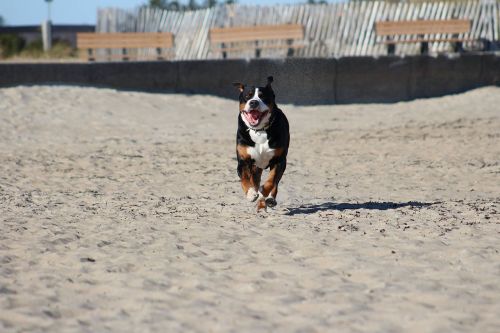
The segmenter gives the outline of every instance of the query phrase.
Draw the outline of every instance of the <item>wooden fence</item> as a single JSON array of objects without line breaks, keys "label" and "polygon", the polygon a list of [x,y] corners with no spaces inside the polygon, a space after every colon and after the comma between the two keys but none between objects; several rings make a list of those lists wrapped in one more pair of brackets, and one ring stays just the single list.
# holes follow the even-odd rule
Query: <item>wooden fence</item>
[{"label": "wooden fence", "polygon": [[[224,5],[202,10],[179,12],[144,7],[130,11],[111,8],[99,9],[96,32],[172,32],[175,36],[175,60],[216,59],[221,57],[220,53],[212,52],[208,38],[210,29],[214,27],[227,27],[272,24],[302,24],[305,28],[305,47],[296,51],[295,56],[304,57],[376,56],[386,54],[386,47],[375,38],[374,25],[375,21],[394,20],[440,19],[463,18],[472,20],[471,32],[459,36],[477,40],[499,41],[500,31],[500,0],[482,0],[482,1],[395,3],[379,1],[359,1],[343,3],[310,5],[309,4],[264,6]],[[419,46],[415,44],[399,44],[395,53],[400,55],[418,54]],[[262,50],[261,56],[268,58],[282,58],[286,56],[286,49],[268,48]],[[451,51],[450,43],[436,42],[429,45],[429,52],[434,53]],[[229,54],[229,58],[253,58],[254,51],[241,51]],[[463,47],[470,50],[481,49],[482,42],[466,42]],[[142,50],[146,54],[156,50]],[[396,38],[403,39],[408,37],[403,36]],[[452,37],[444,35],[439,37]]]}]

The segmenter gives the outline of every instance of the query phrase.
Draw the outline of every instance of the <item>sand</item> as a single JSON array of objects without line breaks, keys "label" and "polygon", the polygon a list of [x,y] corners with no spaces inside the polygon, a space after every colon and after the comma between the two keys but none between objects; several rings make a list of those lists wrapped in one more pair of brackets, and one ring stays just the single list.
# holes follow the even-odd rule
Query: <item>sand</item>
[{"label": "sand", "polygon": [[290,121],[292,138],[288,166],[281,184],[277,208],[256,215],[254,204],[245,201],[236,173],[235,148],[237,101],[213,97],[123,92],[107,89],[55,86],[0,88],[0,332],[500,332],[500,88],[488,87],[453,96],[386,105],[281,106]]}]

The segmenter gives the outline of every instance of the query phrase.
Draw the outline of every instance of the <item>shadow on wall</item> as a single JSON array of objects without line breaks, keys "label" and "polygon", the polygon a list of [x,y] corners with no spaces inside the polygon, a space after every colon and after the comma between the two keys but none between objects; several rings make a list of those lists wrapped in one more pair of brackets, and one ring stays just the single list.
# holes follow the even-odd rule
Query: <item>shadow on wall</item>
[{"label": "shadow on wall", "polygon": [[407,207],[418,208],[427,207],[433,205],[441,203],[437,202],[428,203],[413,201],[398,203],[392,202],[377,202],[355,203],[341,203],[327,202],[319,204],[309,205],[300,205],[302,206],[288,208],[288,212],[284,215],[312,214],[317,212],[330,211],[358,210],[362,209],[373,210],[390,210]]}]

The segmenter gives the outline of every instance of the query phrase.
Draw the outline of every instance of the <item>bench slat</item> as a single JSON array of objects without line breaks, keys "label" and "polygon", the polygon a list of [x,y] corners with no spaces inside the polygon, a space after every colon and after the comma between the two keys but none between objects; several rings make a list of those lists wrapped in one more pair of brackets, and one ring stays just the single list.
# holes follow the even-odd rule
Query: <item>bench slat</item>
[{"label": "bench slat", "polygon": [[77,33],[77,47],[80,49],[97,49],[102,48],[106,49],[139,48],[171,48],[174,44],[173,34],[162,32],[160,33]]},{"label": "bench slat", "polygon": [[86,59],[99,60],[121,60],[125,59],[132,60],[158,60],[158,56],[156,55],[147,55],[129,54],[125,55],[119,54],[111,54],[105,55],[94,53],[92,56],[84,55],[80,58]]},{"label": "bench slat", "polygon": [[217,28],[210,29],[210,39],[212,43],[224,43],[237,42],[254,41],[287,39],[303,39],[304,35],[303,26],[298,24],[289,24],[285,25],[268,25],[245,27]]},{"label": "bench slat", "polygon": [[[221,47],[213,48],[213,51],[218,52],[224,52],[224,51],[228,52],[241,51],[254,49],[256,48],[255,46],[247,45],[248,46],[234,47],[227,47],[223,48]],[[281,44],[283,45],[266,45],[260,46],[257,48],[262,49],[273,49],[277,48],[298,49],[303,48],[307,45],[287,45]]]},{"label": "bench slat", "polygon": [[390,40],[380,42],[380,43],[387,44],[402,44],[409,43],[430,42],[466,42],[475,41],[475,39],[467,38],[417,38],[413,39],[396,41]]},{"label": "bench slat", "polygon": [[454,19],[452,20],[428,20],[406,21],[383,21],[375,23],[376,34],[379,36],[398,35],[427,34],[444,34],[448,33],[451,34],[466,33],[470,31],[471,25],[471,20],[465,19]]}]

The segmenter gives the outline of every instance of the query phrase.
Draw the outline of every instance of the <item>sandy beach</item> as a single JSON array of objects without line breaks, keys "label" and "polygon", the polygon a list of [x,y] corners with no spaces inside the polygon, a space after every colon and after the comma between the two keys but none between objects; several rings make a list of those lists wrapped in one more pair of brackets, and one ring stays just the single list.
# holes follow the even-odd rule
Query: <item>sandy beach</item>
[{"label": "sandy beach", "polygon": [[498,333],[500,324],[500,87],[488,87],[452,96],[386,105],[382,104],[313,106],[280,105],[290,121],[291,141],[287,169],[281,183],[277,208],[257,214],[253,203],[246,202],[236,173],[235,142],[238,106],[235,100],[199,95],[152,94],[105,89],[59,86],[0,88],[0,332],[10,332],[464,332]]}]

